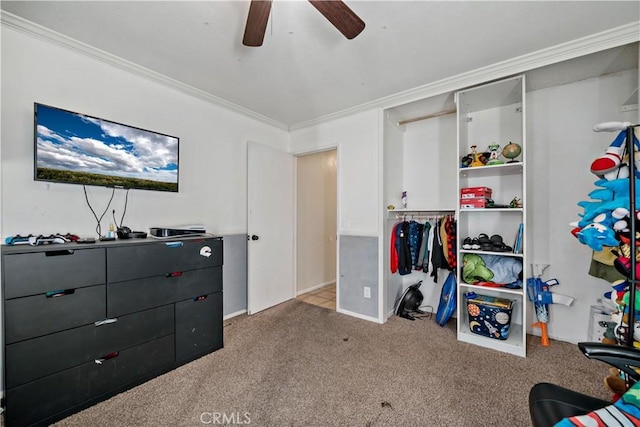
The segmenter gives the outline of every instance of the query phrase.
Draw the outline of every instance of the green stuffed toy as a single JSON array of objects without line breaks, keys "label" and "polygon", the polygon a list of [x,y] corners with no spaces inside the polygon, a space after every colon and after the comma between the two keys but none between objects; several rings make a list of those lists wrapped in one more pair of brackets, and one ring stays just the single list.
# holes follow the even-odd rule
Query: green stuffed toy
[{"label": "green stuffed toy", "polygon": [[486,267],[484,260],[479,254],[464,254],[462,274],[464,282],[467,283],[472,284],[479,281],[490,281],[493,279],[494,275],[492,271]]}]

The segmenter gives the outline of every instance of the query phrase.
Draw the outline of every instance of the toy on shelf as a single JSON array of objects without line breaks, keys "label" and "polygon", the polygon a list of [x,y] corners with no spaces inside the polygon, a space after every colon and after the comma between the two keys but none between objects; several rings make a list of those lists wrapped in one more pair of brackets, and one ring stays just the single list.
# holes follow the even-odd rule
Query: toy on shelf
[{"label": "toy on shelf", "polygon": [[520,199],[521,198],[515,197],[510,201],[509,206],[511,208],[522,208],[523,206],[522,200]]},{"label": "toy on shelf", "polygon": [[510,160],[506,163],[516,163],[519,161],[515,160],[522,153],[522,149],[520,145],[510,141],[502,150],[502,156]]},{"label": "toy on shelf", "polygon": [[499,159],[500,151],[499,152],[500,146],[500,145],[494,142],[488,146],[488,152],[490,153],[488,161],[487,160],[486,165],[497,165],[504,164],[504,162],[503,161]]},{"label": "toy on shelf", "polygon": [[473,145],[470,147],[472,152],[468,154],[461,159],[461,168],[474,167],[479,167],[484,166],[487,164],[489,153],[481,153],[477,152],[477,145]]}]

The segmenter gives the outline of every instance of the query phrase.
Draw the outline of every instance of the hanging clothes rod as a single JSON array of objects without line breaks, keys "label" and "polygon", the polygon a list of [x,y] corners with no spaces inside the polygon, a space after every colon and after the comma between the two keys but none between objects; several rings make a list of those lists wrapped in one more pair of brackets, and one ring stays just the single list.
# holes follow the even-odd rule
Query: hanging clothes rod
[{"label": "hanging clothes rod", "polygon": [[410,119],[400,121],[396,124],[399,126],[415,122],[429,119],[433,118],[440,117],[456,113],[457,112],[456,108],[451,110],[446,110],[431,114]]},{"label": "hanging clothes rod", "polygon": [[407,213],[401,214],[397,213],[396,216],[396,220],[417,219],[425,220],[436,219],[440,219],[446,217],[454,217],[454,213],[441,213],[435,214],[437,213],[429,214],[425,213],[419,214],[415,214]]}]

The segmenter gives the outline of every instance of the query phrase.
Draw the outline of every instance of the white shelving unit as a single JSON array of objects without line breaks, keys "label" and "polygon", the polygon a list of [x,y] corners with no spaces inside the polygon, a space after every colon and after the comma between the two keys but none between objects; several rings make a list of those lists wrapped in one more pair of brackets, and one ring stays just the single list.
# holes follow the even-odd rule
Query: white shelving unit
[{"label": "white shelving unit", "polygon": [[[464,283],[462,272],[464,255],[468,253],[513,257],[521,261],[523,266],[523,283],[527,276],[526,233],[527,229],[526,208],[526,177],[525,80],[525,76],[519,76],[457,92],[457,148],[458,152],[457,203],[456,216],[458,221],[457,234],[458,247],[457,336],[459,340],[524,357],[526,353],[526,312],[527,306],[526,289],[513,289],[502,287],[488,287]],[[510,321],[509,335],[506,340],[492,338],[471,332],[465,294],[469,292],[509,299],[515,301]],[[484,152],[491,143],[500,144],[500,150],[510,142],[520,144],[522,151],[516,162],[497,165],[461,168],[460,159],[471,152],[471,146],[476,145],[478,152]],[[515,196],[521,200],[524,208],[460,208],[459,197],[461,188],[485,186],[493,189],[492,198],[497,204],[507,205]],[[474,238],[483,233],[489,236],[496,234],[502,236],[505,244],[512,247],[520,224],[524,225],[522,244],[522,253],[498,252],[462,249],[462,245],[466,237]]]}]

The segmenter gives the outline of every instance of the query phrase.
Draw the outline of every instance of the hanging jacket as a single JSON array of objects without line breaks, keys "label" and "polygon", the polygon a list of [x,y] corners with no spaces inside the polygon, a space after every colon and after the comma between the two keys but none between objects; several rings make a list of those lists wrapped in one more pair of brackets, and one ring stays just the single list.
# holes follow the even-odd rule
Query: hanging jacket
[{"label": "hanging jacket", "polygon": [[398,265],[399,261],[398,258],[398,254],[396,246],[396,234],[397,230],[396,229],[400,223],[394,225],[391,233],[390,250],[390,267],[391,273],[396,273],[398,270]]},{"label": "hanging jacket", "polygon": [[434,232],[434,228],[431,223],[427,222],[425,225],[425,235],[427,242],[425,247],[423,267],[423,272],[427,273],[428,272],[433,269],[432,264],[430,258],[430,251],[432,247],[433,243]]},{"label": "hanging jacket", "polygon": [[437,225],[434,230],[434,237],[433,242],[431,259],[433,267],[433,271],[431,272],[430,276],[434,278],[434,283],[438,283],[438,270],[441,268],[445,269],[449,269],[449,266],[444,256],[444,250],[442,244],[441,234],[439,231],[442,226],[442,219],[438,221]]},{"label": "hanging jacket", "polygon": [[401,275],[406,275],[411,273],[411,253],[408,240],[409,238],[409,222],[404,221],[396,227],[396,248],[398,255],[398,273]]},{"label": "hanging jacket", "polygon": [[443,256],[448,266],[449,264],[449,256],[447,248],[448,248],[448,236],[446,230],[446,226],[448,217],[444,217],[440,222],[440,226],[439,226],[438,230],[440,234],[440,241],[442,245],[443,249]]},{"label": "hanging jacket", "polygon": [[422,270],[421,264],[418,268],[418,263],[419,253],[422,241],[423,229],[423,225],[413,220],[409,221],[409,236],[408,240],[411,256],[411,260],[412,268],[416,270]]},{"label": "hanging jacket", "polygon": [[457,266],[456,231],[456,223],[455,218],[449,216],[446,221],[445,228],[447,236],[447,247],[443,249],[447,252],[447,258],[450,270],[455,270]]},{"label": "hanging jacket", "polygon": [[425,264],[424,259],[425,261],[425,255],[428,239],[430,225],[427,221],[423,226],[422,236],[422,240],[418,254],[418,258],[416,268],[416,270],[424,270]]}]

